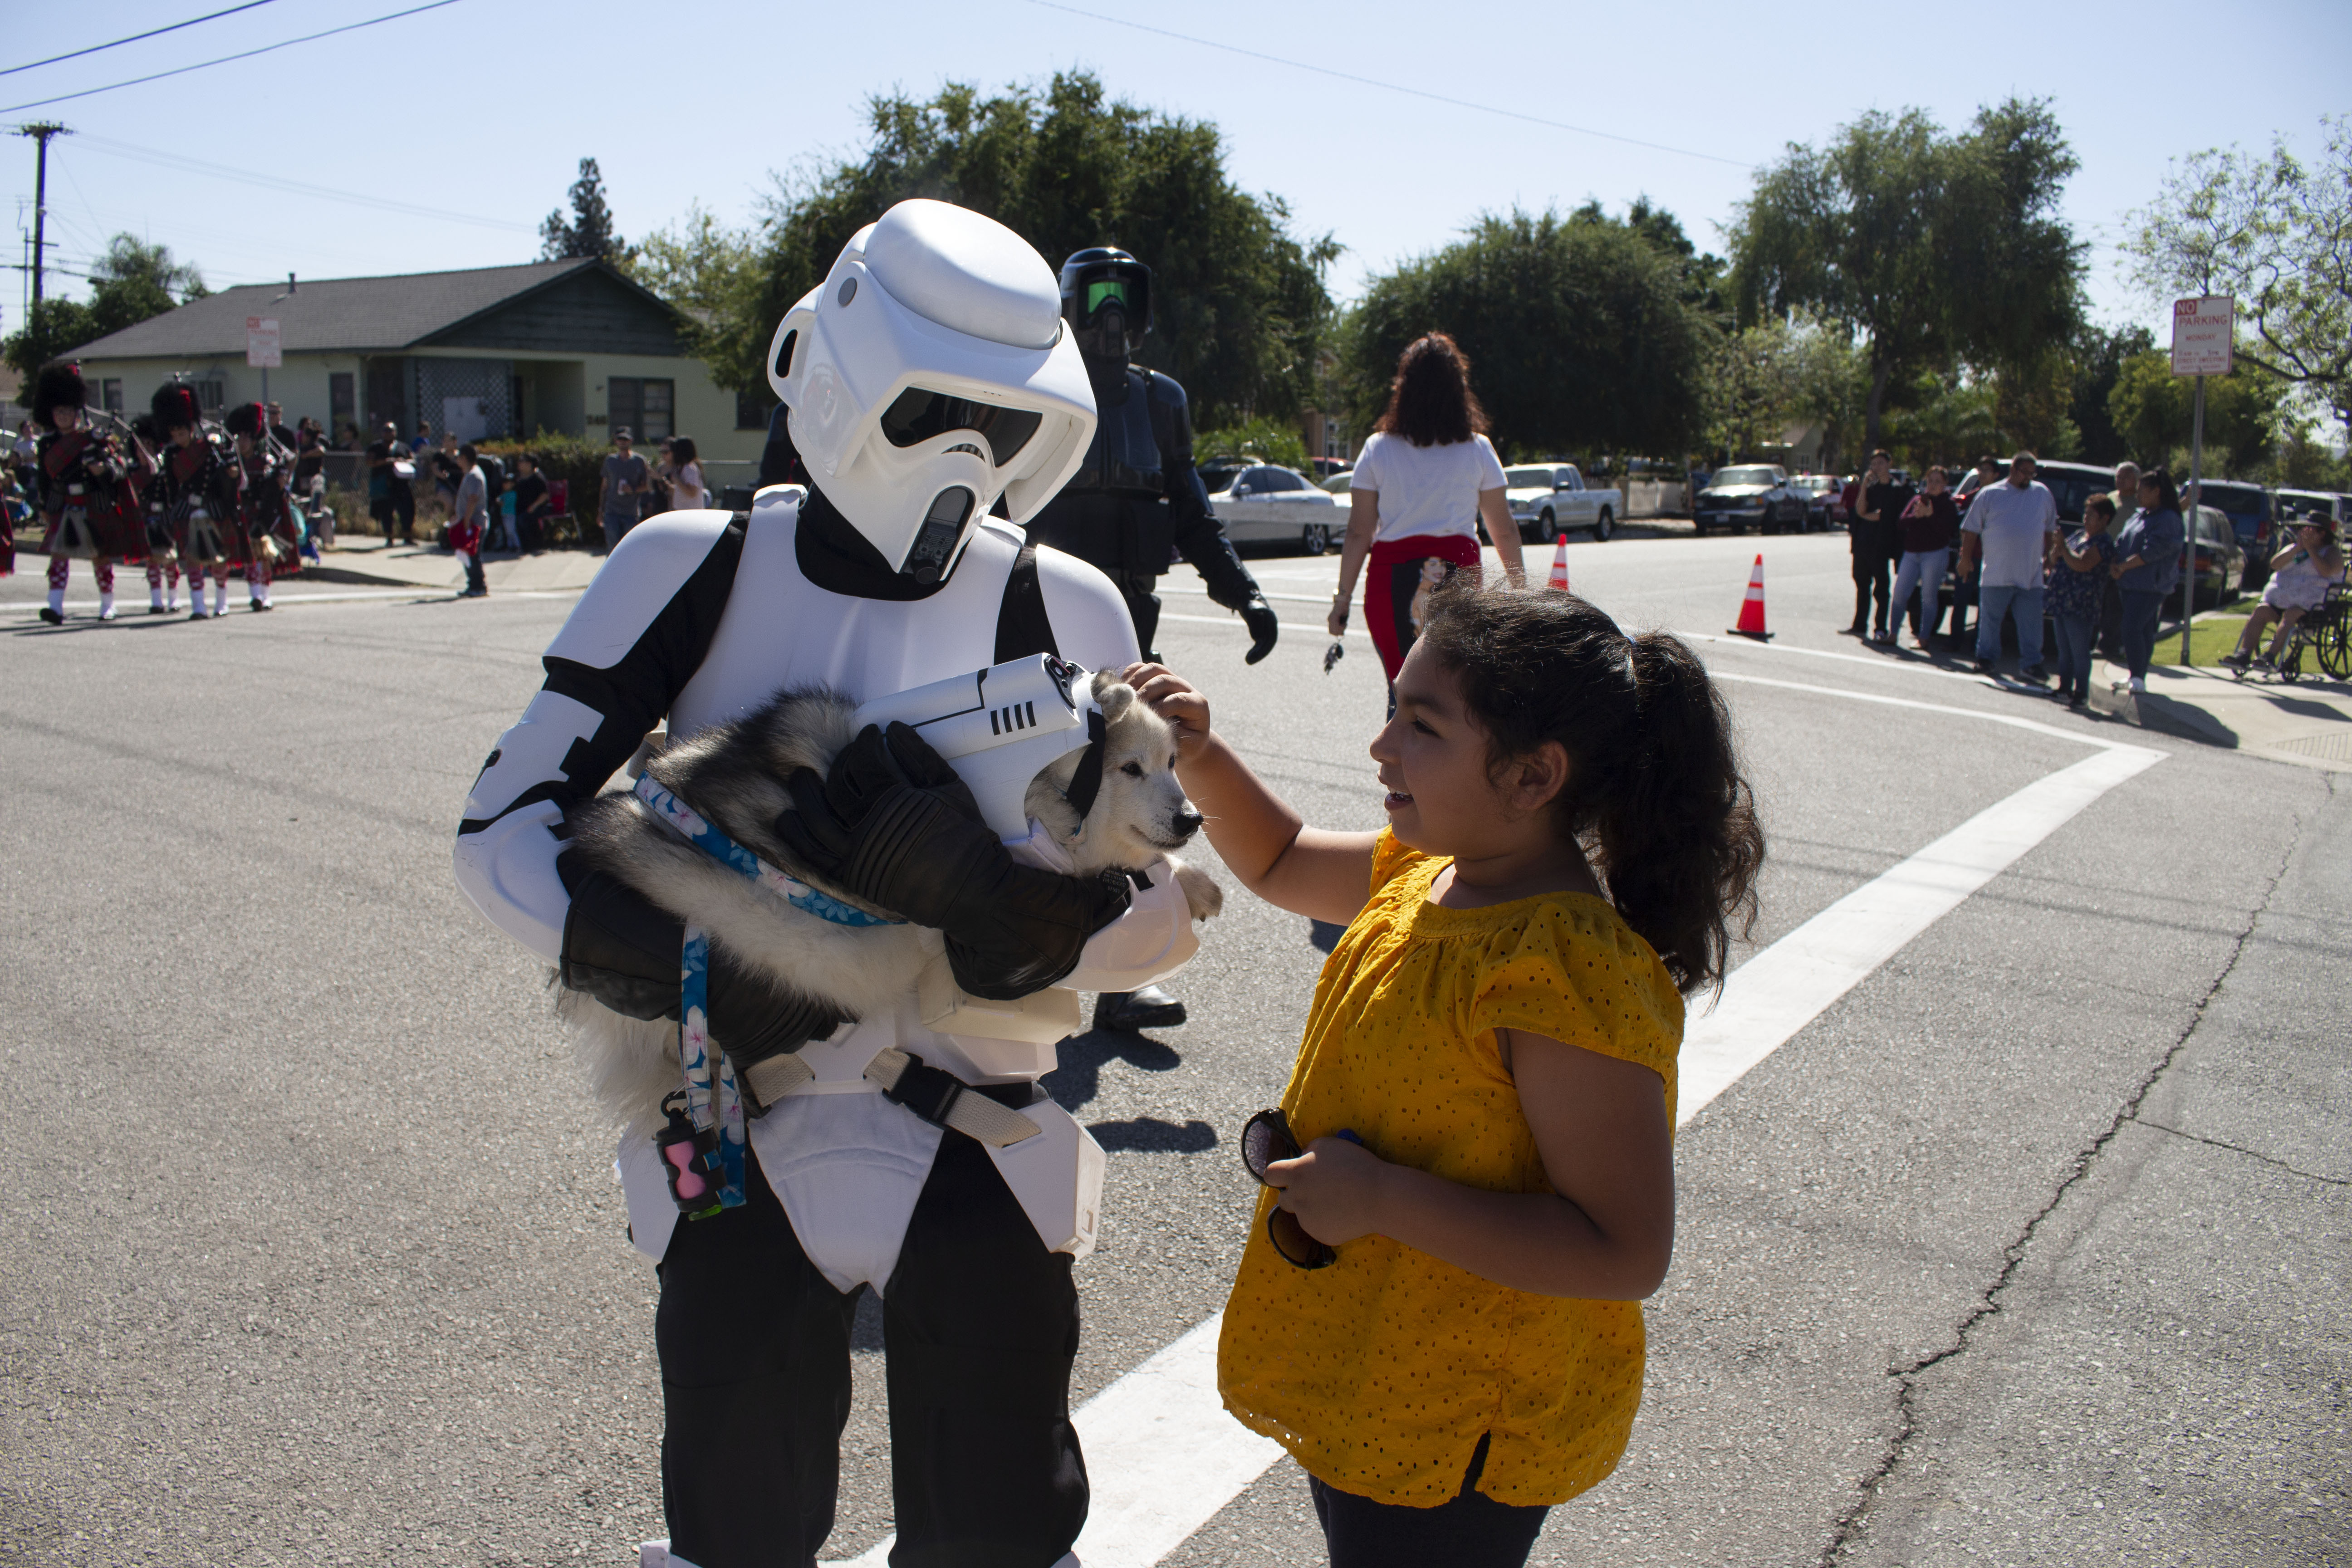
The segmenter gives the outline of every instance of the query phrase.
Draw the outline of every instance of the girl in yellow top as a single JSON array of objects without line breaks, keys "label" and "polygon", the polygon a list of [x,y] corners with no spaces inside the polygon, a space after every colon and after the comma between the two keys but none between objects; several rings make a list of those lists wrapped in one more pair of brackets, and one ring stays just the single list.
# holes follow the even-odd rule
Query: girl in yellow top
[{"label": "girl in yellow top", "polygon": [[1349,927],[1326,964],[1282,1110],[1305,1152],[1274,1163],[1223,1324],[1219,1382],[1228,1410],[1286,1446],[1307,1471],[1334,1568],[1521,1565],[1549,1508],[1606,1478],[1622,1454],[1640,1394],[1644,1348],[1640,1302],[1662,1282],[1672,1249],[1675,1066],[1687,992],[1719,981],[1732,917],[1749,916],[1763,844],[1721,701],[1692,651],[1664,633],[1629,639],[1601,610],[1561,592],[1474,588],[1460,579],[1444,591],[1395,680],[1396,713],[1372,743],[1391,826],[1378,835],[1311,829],[1213,733],[1202,694],[1156,666],[1126,677],[1181,731],[1180,774],[1225,864],[1254,891],[1286,909]]}]

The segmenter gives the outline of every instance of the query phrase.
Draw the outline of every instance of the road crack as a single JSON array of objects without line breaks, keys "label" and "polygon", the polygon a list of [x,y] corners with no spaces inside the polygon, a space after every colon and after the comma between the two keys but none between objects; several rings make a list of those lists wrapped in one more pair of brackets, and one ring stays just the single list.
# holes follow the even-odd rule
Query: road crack
[{"label": "road crack", "polygon": [[2273,1166],[2301,1178],[2337,1185],[2352,1185],[2352,1179],[2332,1176],[2303,1169],[2281,1159],[2222,1140],[2209,1137],[2141,1118],[2135,1118],[2137,1124],[2188,1141],[2242,1154]]},{"label": "road crack", "polygon": [[2307,819],[2296,823],[2296,829],[2242,929],[2234,936],[2225,963],[2194,1006],[2177,1038],[2129,1094],[2106,1127],[2077,1153],[2047,1203],[2031,1217],[2004,1249],[2000,1271],[1957,1328],[1948,1346],[1886,1372],[1896,1384],[1896,1428],[1878,1463],[1863,1478],[1855,1500],[1837,1520],[1817,1561],[1821,1568],[1836,1568],[1865,1527],[1873,1504],[1922,1436],[1915,1402],[1920,1376],[1969,1349],[1978,1327],[2004,1310],[2002,1299],[2043,1224],[2056,1212],[2073,1188],[2090,1173],[2105,1150],[2128,1124],[2160,1125],[2139,1121],[2139,1107],[2177,1062],[2200,1025],[2209,1006],[2235,971],[2302,842]]}]

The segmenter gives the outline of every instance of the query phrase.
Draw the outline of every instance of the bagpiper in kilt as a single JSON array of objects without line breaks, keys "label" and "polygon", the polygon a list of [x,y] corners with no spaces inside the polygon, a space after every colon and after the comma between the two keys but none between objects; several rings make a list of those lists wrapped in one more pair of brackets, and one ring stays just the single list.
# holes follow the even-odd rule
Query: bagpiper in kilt
[{"label": "bagpiper in kilt", "polygon": [[78,368],[53,365],[40,373],[34,399],[44,533],[43,550],[48,557],[47,602],[40,615],[50,625],[62,625],[64,597],[72,559],[89,559],[100,597],[100,619],[113,620],[113,563],[120,558],[139,559],[144,552],[133,475],[144,468],[135,447],[128,453],[117,437],[96,429],[85,406],[86,386]]},{"label": "bagpiper in kilt", "polygon": [[[224,433],[205,424],[194,390],[176,382],[158,388],[152,404],[155,424],[168,441],[159,478],[166,523],[189,582],[193,620],[225,614],[229,570],[249,555],[240,515],[242,471]],[[208,570],[215,584],[214,605],[209,614],[204,606],[202,580]]]}]

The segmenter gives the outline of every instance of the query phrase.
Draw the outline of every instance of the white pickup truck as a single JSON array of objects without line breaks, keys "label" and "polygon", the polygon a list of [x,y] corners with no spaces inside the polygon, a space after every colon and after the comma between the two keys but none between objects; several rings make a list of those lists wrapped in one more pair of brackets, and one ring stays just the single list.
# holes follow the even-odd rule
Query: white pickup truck
[{"label": "white pickup truck", "polygon": [[1551,541],[1564,531],[1590,529],[1596,542],[1610,539],[1623,510],[1623,498],[1619,489],[1589,489],[1574,464],[1546,464],[1513,467],[1506,469],[1506,501],[1524,542],[1538,543]]}]

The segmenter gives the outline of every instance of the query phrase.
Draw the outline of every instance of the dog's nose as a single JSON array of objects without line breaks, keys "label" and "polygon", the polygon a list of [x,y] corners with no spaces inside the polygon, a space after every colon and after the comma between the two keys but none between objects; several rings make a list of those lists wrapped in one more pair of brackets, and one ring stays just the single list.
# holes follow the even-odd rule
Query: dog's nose
[{"label": "dog's nose", "polygon": [[1180,838],[1189,838],[1202,827],[1204,817],[1188,803],[1178,810],[1172,820],[1172,829]]}]

